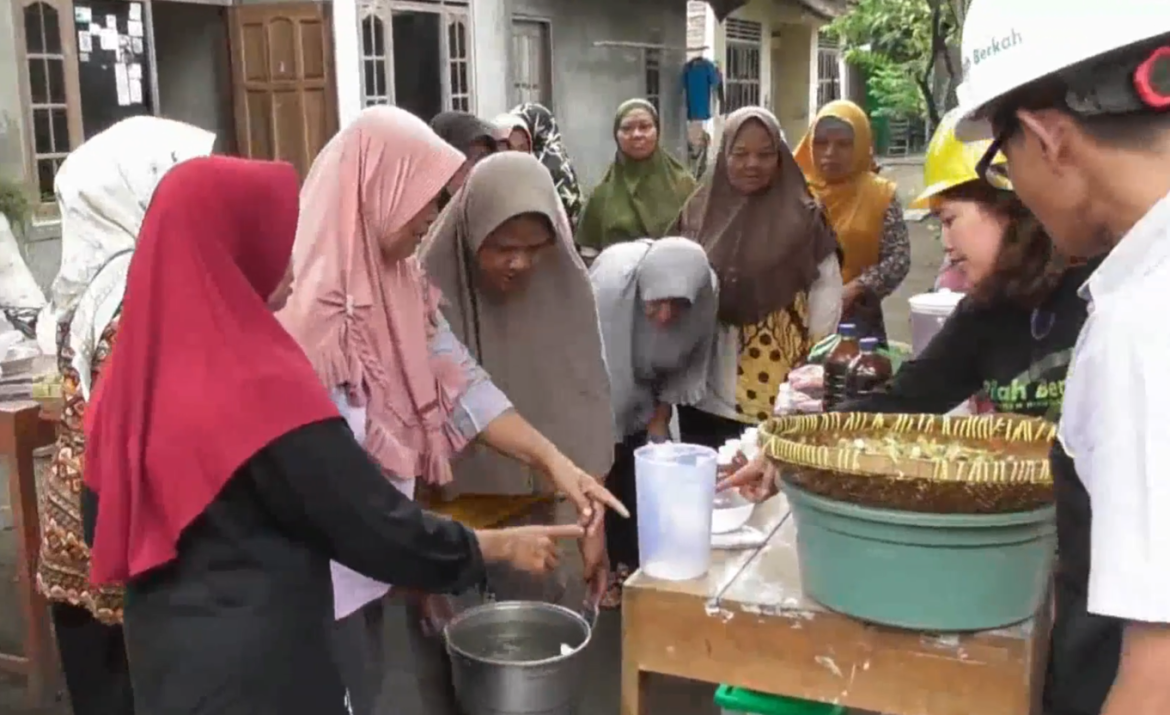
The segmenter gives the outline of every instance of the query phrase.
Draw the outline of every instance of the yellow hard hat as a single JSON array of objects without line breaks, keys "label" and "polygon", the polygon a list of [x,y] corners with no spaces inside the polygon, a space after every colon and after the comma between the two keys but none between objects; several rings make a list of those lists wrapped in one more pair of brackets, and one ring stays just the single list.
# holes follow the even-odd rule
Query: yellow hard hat
[{"label": "yellow hard hat", "polygon": [[[955,127],[961,116],[958,109],[949,112],[943,117],[929,144],[924,166],[925,189],[909,206],[915,209],[929,208],[932,198],[960,185],[979,180],[975,167],[991,145],[990,141],[963,143],[955,137]],[[988,179],[996,188],[1012,190],[1011,182],[998,172],[988,172]],[[1006,162],[1006,158],[998,153],[992,163],[992,167],[1002,167]]]}]

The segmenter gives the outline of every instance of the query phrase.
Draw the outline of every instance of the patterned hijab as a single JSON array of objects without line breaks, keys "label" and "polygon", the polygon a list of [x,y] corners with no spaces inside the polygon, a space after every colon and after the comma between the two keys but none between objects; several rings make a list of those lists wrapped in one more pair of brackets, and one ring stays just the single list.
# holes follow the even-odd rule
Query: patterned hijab
[{"label": "patterned hijab", "polygon": [[[610,398],[597,313],[587,273],[573,246],[567,223],[547,171],[531,155],[504,151],[478,163],[419,251],[428,274],[447,299],[442,309],[454,332],[526,419],[578,465],[595,476],[606,473],[611,465],[614,439],[610,417]],[[529,213],[544,217],[554,229],[554,244],[544,249],[526,285],[519,294],[502,296],[482,288],[475,257],[489,236],[508,219]],[[456,489],[475,494],[530,494],[532,481],[514,463],[484,447],[471,446],[455,462]]]},{"label": "patterned hijab", "polygon": [[[719,320],[730,325],[753,326],[776,311],[790,307],[798,293],[808,289],[818,277],[818,264],[836,251],[836,238],[805,182],[804,176],[783,139],[778,120],[770,111],[760,107],[745,107],[729,115],[714,170],[687,204],[680,218],[680,228],[705,247],[720,284]],[[746,123],[758,122],[769,132],[777,150],[778,169],[770,186],[752,195],[741,194],[732,186],[728,172],[728,154]]]},{"label": "patterned hijab", "polygon": [[578,180],[563,142],[557,121],[549,109],[538,103],[524,103],[512,109],[511,113],[521,118],[532,141],[532,153],[546,168],[550,173],[570,224],[570,228],[575,232],[583,206],[582,197]]},{"label": "patterned hijab", "polygon": [[[626,156],[619,150],[601,183],[594,189],[585,207],[576,238],[578,245],[600,251],[614,243],[646,237],[657,238],[663,237],[698,184],[689,170],[661,147],[661,136],[659,132],[658,144],[649,158],[636,160]],[[660,133],[661,127],[658,113],[651,103],[643,99],[632,99],[622,104],[615,115],[613,132],[615,140],[622,121],[629,113],[640,109],[649,113]]]}]

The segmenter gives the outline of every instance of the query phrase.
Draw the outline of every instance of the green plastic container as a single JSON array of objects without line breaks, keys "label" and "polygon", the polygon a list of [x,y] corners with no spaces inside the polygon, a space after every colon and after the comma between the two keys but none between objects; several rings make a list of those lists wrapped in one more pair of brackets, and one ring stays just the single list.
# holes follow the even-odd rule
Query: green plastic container
[{"label": "green plastic container", "polygon": [[724,684],[717,689],[714,700],[716,705],[726,711],[740,713],[747,715],[844,715],[846,709],[841,706],[786,697],[765,694]]},{"label": "green plastic container", "polygon": [[1055,510],[1051,506],[1027,512],[986,515],[940,515],[864,507],[831,500],[785,485],[797,529],[797,543],[804,593],[830,609],[866,621],[903,628],[942,632],[988,630],[1032,618],[1044,598],[1055,547]]}]

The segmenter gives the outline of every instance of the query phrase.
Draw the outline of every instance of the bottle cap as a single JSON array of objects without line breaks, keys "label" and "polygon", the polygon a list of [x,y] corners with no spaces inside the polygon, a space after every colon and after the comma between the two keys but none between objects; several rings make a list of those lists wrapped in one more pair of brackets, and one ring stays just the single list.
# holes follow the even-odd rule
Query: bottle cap
[{"label": "bottle cap", "polygon": [[853,323],[841,323],[838,328],[838,334],[843,337],[855,337],[856,333],[856,325]]},{"label": "bottle cap", "polygon": [[879,345],[879,339],[875,337],[865,337],[860,340],[860,348],[865,351],[870,352],[876,351]]}]

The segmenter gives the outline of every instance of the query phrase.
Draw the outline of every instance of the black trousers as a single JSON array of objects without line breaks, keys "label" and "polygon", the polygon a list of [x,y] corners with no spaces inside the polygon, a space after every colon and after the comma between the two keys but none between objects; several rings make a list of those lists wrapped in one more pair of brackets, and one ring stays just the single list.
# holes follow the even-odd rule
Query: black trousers
[{"label": "black trousers", "polygon": [[383,596],[335,623],[333,633],[334,653],[342,679],[346,686],[353,715],[375,715],[384,675],[384,615],[388,596]]},{"label": "black trousers", "polygon": [[641,431],[626,437],[622,442],[615,445],[615,456],[613,465],[605,481],[606,486],[629,510],[630,518],[624,518],[607,508],[605,515],[605,529],[608,555],[612,569],[622,564],[633,571],[640,566],[637,527],[637,501],[634,456],[634,451],[647,443],[647,431]]},{"label": "black trousers", "polygon": [[730,439],[738,439],[749,425],[735,420],[708,413],[693,407],[678,407],[680,439],[684,443],[701,445],[717,449]]},{"label": "black trousers", "polygon": [[86,609],[62,603],[52,603],[50,609],[59,655],[74,715],[133,715],[134,709],[132,688],[122,627],[102,624]]}]

